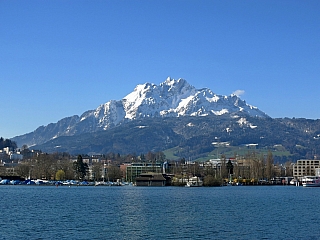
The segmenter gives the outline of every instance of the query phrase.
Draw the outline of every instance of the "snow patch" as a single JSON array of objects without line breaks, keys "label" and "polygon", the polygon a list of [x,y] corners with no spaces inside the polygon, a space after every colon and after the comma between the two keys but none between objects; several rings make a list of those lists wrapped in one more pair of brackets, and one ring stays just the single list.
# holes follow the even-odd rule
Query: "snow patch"
[{"label": "snow patch", "polygon": [[216,95],[214,95],[214,96],[210,98],[208,97],[206,98],[208,102],[218,102],[218,101],[220,98]]},{"label": "snow patch", "polygon": [[241,118],[236,122],[238,122],[240,126],[241,126],[248,123],[246,119],[247,118]]},{"label": "snow patch", "polygon": [[223,109],[219,111],[215,111],[213,109],[211,112],[215,114],[216,115],[221,115],[225,114],[229,112],[228,109]]},{"label": "snow patch", "polygon": [[246,118],[241,118],[236,122],[238,122],[240,126],[241,126],[245,125],[251,128],[252,129],[254,129],[258,127],[254,125],[249,122],[248,122]]}]

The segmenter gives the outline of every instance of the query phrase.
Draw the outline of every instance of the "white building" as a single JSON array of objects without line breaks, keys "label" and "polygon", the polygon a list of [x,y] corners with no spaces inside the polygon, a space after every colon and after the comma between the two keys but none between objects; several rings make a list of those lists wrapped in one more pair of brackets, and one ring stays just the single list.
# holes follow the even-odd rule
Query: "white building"
[{"label": "white building", "polygon": [[309,175],[309,176],[313,176],[317,174],[317,171],[319,175],[320,161],[320,160],[308,160],[304,159],[302,160],[298,160],[296,164],[293,165],[293,177],[297,178]]}]

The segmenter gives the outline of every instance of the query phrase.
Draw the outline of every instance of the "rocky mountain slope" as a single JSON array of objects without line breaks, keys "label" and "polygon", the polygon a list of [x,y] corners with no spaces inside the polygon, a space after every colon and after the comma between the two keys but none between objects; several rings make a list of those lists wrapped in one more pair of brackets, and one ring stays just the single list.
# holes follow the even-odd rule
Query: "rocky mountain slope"
[{"label": "rocky mountain slope", "polygon": [[[66,136],[53,139],[41,145],[35,146],[35,148],[47,152],[68,152],[72,154],[78,154],[85,153],[89,154],[100,153],[104,154],[109,152],[124,154],[134,154],[139,155],[142,153],[163,151],[170,152],[174,157],[190,159],[207,158],[214,158],[218,154],[226,153],[230,158],[237,154],[244,156],[250,150],[252,145],[257,152],[266,152],[272,149],[276,162],[284,162],[288,160],[294,161],[298,159],[312,159],[320,154],[320,120],[296,119],[277,119],[246,116],[234,116],[224,115],[220,116],[212,115],[199,117],[188,116],[177,118],[144,118],[137,120],[133,120],[115,127],[102,131],[71,136]],[[228,145],[217,149],[218,144],[213,143],[228,143]]]}]

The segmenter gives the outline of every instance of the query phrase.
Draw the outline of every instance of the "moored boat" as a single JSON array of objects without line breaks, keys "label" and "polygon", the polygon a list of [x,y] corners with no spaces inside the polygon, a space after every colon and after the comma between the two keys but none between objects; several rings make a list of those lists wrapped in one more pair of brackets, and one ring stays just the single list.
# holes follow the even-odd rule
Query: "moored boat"
[{"label": "moored boat", "polygon": [[302,178],[302,185],[305,187],[320,187],[320,176],[306,176]]},{"label": "moored boat", "polygon": [[199,187],[203,186],[203,181],[198,177],[191,177],[188,181],[185,186],[188,187]]}]

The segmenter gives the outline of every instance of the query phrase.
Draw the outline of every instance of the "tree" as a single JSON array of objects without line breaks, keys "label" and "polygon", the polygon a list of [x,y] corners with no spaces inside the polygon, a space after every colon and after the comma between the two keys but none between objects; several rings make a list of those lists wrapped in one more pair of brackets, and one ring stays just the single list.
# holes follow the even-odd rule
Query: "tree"
[{"label": "tree", "polygon": [[29,150],[28,146],[25,144],[21,147],[21,151],[28,150]]},{"label": "tree", "polygon": [[83,159],[81,155],[78,155],[77,160],[77,161],[73,163],[73,167],[75,172],[76,177],[80,180],[83,180],[84,179],[86,175],[88,170],[88,166],[86,162],[85,164],[83,161]]},{"label": "tree", "polygon": [[115,166],[112,166],[108,168],[108,179],[111,181],[116,181],[116,180],[121,178],[121,172],[119,167]]},{"label": "tree", "polygon": [[211,175],[208,175],[204,177],[204,186],[221,186],[221,179],[218,179]]},{"label": "tree", "polygon": [[226,169],[227,167],[229,178],[231,174],[232,176],[233,172],[233,165],[230,159],[229,159],[226,165]]},{"label": "tree", "polygon": [[39,155],[38,155],[33,163],[32,172],[33,177],[41,179],[46,179],[48,180],[55,175],[55,171],[53,168],[54,164],[54,160],[52,155],[48,154],[41,154]]},{"label": "tree", "polygon": [[30,172],[30,165],[28,164],[19,164],[16,168],[15,170],[19,176],[27,178],[29,176]]},{"label": "tree", "polygon": [[143,154],[140,155],[140,159],[143,163],[145,160],[145,155]]},{"label": "tree", "polygon": [[163,162],[165,159],[165,154],[164,153],[160,151],[161,152],[158,152],[154,155],[156,155],[156,160],[159,161]]},{"label": "tree", "polygon": [[58,170],[55,175],[55,179],[59,181],[60,180],[65,180],[65,172],[62,170]]},{"label": "tree", "polygon": [[194,176],[200,177],[201,175],[201,170],[198,162],[194,162],[193,167],[192,165],[192,169],[190,169]]},{"label": "tree", "polygon": [[221,161],[220,172],[221,170],[220,175],[220,177],[224,178],[228,178],[228,173],[226,165],[226,157],[223,153],[221,156]]},{"label": "tree", "polygon": [[13,150],[14,150],[18,147],[17,146],[16,142],[12,141],[9,139],[4,139],[2,136],[0,139],[0,149],[2,149],[8,147],[12,149]]},{"label": "tree", "polygon": [[73,164],[68,160],[70,159],[63,159],[65,160],[61,160],[58,167],[60,167],[57,169],[60,169],[64,171],[65,173],[65,179],[73,179],[74,177],[74,173]]},{"label": "tree", "polygon": [[149,151],[146,156],[145,155],[146,160],[151,161],[155,160],[155,158],[156,158],[154,153],[150,151]]},{"label": "tree", "polygon": [[97,163],[92,166],[92,171],[93,179],[91,179],[96,181],[102,179],[104,177],[105,177],[104,171],[105,169],[103,164],[101,163]]},{"label": "tree", "polygon": [[270,181],[270,180],[273,176],[273,166],[274,162],[272,153],[269,149],[266,161],[266,176],[269,181]]},{"label": "tree", "polygon": [[291,161],[287,161],[286,163],[285,161],[285,176],[293,176],[293,166]]}]

